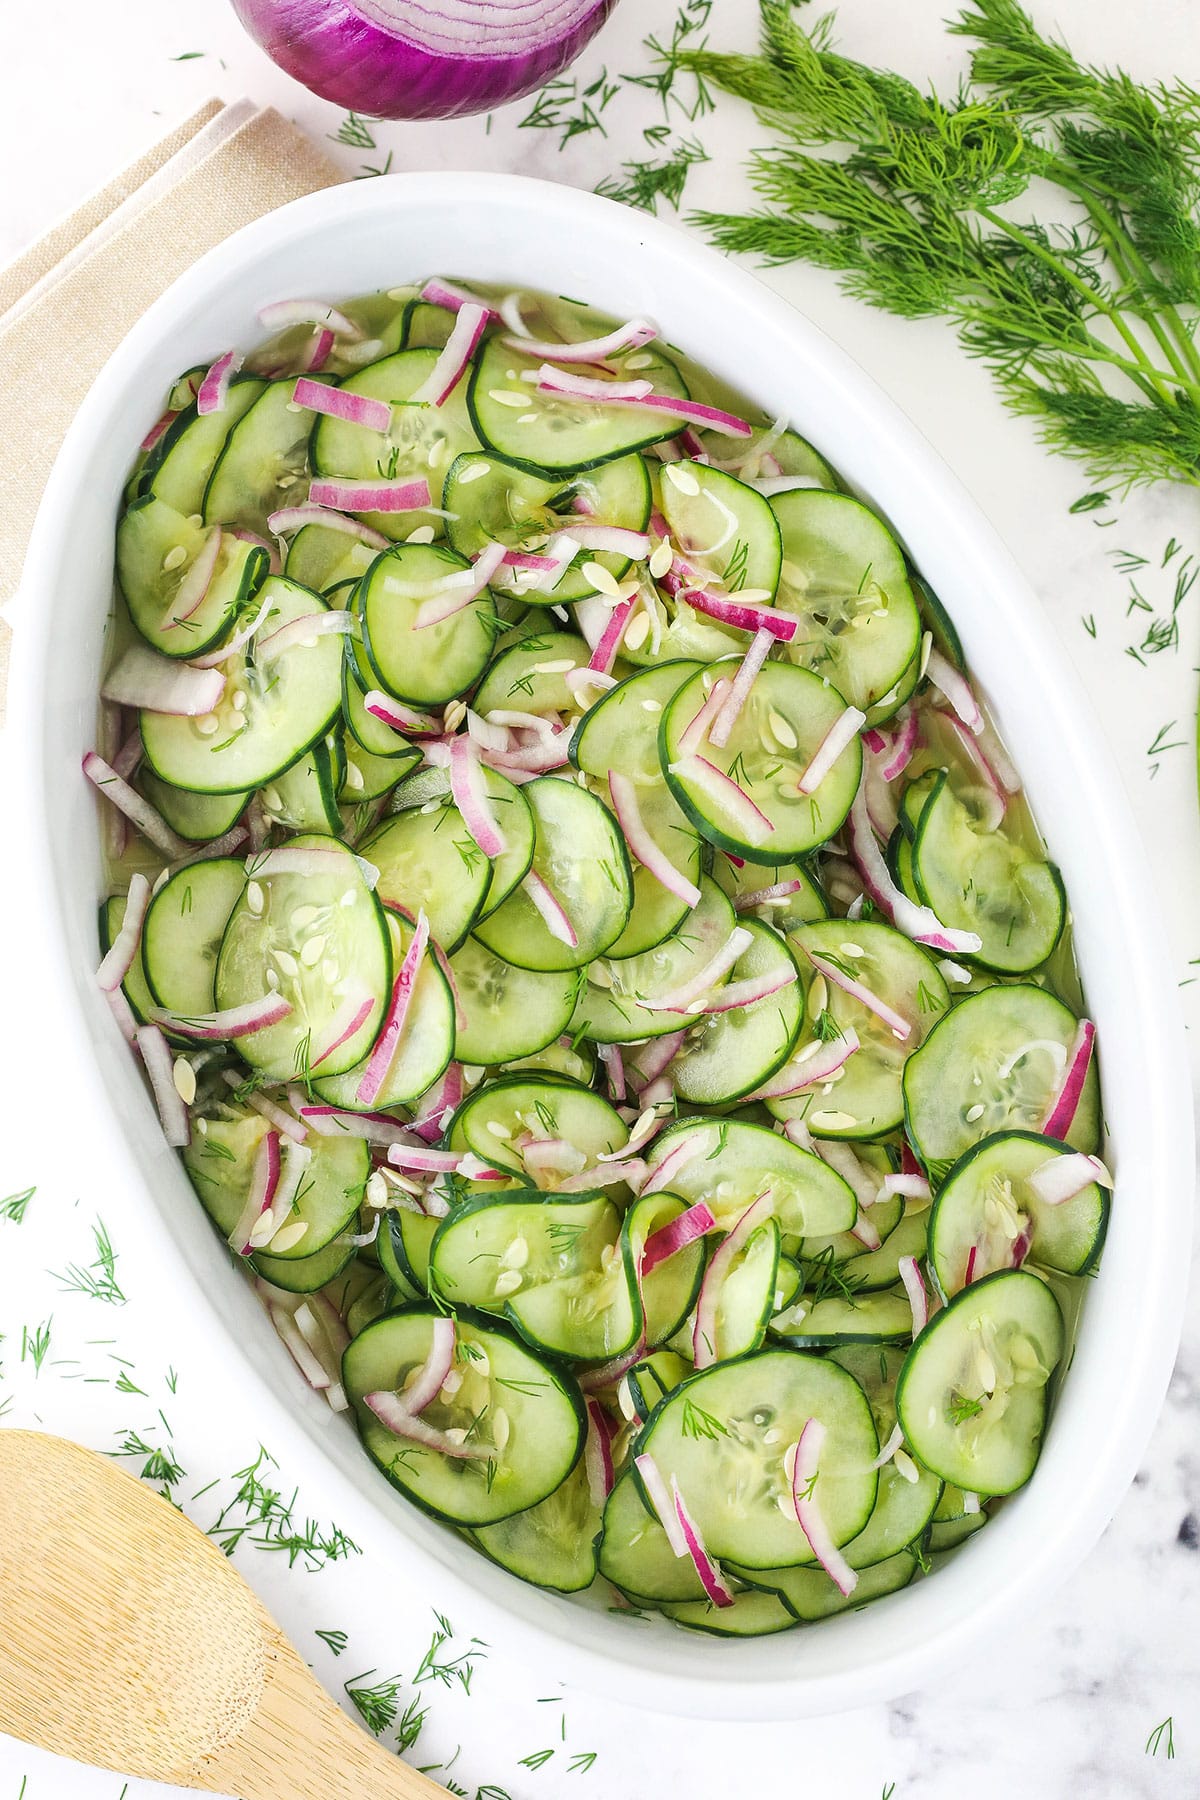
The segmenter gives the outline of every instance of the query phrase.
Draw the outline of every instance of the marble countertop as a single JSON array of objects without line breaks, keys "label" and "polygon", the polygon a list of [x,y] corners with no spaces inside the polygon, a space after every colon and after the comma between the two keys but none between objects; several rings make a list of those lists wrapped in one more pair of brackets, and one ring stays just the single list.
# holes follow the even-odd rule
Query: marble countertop
[{"label": "marble countertop", "polygon": [[[156,1340],[148,1295],[122,1288],[121,1245],[97,1241],[106,1178],[79,1151],[63,1156],[44,1115],[12,1100],[28,1083],[16,1046],[0,1043],[0,1092],[8,1096],[0,1142],[0,1198],[36,1189],[26,1206],[0,1207],[0,1414],[124,1453],[127,1467],[158,1477],[205,1527],[237,1536],[237,1562],[335,1696],[370,1688],[389,1722],[383,1738],[473,1800],[645,1800],[676,1791],[710,1800],[731,1790],[796,1791],[817,1800],[1058,1800],[1200,1795],[1200,1464],[1195,1423],[1200,1379],[1200,1313],[1194,1306],[1167,1404],[1138,1476],[1100,1545],[1016,1637],[993,1645],[936,1688],[831,1720],[742,1727],[648,1716],[526,1681],[499,1641],[481,1647],[462,1608],[440,1623],[419,1583],[381,1609],[369,1565],[261,1453],[253,1421],[232,1398],[220,1431],[197,1401],[205,1370],[170,1366],[170,1347]],[[1182,600],[1165,650],[1135,660],[1152,618],[1169,616],[1182,558],[1200,555],[1200,517],[1189,493],[1160,490],[1095,514],[1068,511],[1088,483],[1072,464],[1047,458],[942,324],[897,322],[844,299],[830,276],[796,267],[767,278],[841,344],[893,395],[976,495],[1021,562],[1078,667],[1117,754],[1144,836],[1190,1028],[1200,1023],[1200,836],[1192,752],[1200,642],[1200,582]],[[588,188],[613,177],[663,113],[654,93],[625,81],[603,109],[583,92],[602,75],[645,73],[644,35],[671,32],[676,0],[625,0],[551,105],[559,127],[530,125],[525,101],[482,121],[359,128],[281,76],[245,37],[224,0],[168,7],[160,0],[42,0],[5,16],[0,146],[0,261],[12,254],[209,95],[274,103],[363,177],[381,168],[506,168]],[[1079,54],[1152,75],[1200,79],[1200,52],[1191,0],[1057,0],[1051,17]],[[843,0],[840,39],[850,51],[949,88],[961,70],[961,50],[941,27],[942,0]],[[745,108],[724,98],[704,117],[670,116],[671,143],[696,138],[708,156],[689,171],[686,205],[728,207],[745,197],[744,155],[759,137]],[[0,1795],[29,1800],[120,1800],[122,1780],[64,1765],[0,1737]],[[714,0],[706,31],[717,47],[749,45],[753,0]],[[590,104],[596,123],[561,142],[564,127]],[[11,1018],[21,978],[5,974]],[[165,1790],[130,1781],[127,1799]]]}]

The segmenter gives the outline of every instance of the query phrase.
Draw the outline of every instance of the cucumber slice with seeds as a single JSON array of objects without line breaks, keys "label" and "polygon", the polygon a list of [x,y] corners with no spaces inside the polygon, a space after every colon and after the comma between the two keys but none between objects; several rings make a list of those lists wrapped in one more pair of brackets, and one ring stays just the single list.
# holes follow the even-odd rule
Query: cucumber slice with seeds
[{"label": "cucumber slice with seeds", "polygon": [[696,561],[730,592],[751,591],[760,602],[773,600],[779,580],[782,550],[779,527],[770,503],[756,490],[727,473],[703,464],[679,462],[663,464],[658,487],[660,506],[674,543],[689,561]]},{"label": "cucumber slice with seeds", "polygon": [[488,589],[442,622],[418,628],[416,622],[421,606],[438,595],[438,584],[469,571],[467,562],[442,546],[405,543],[378,557],[362,580],[357,605],[362,620],[364,653],[380,685],[396,697],[422,708],[442,704],[468,689],[484,670],[493,639],[494,603]]},{"label": "cucumber slice with seeds", "polygon": [[475,1529],[472,1540],[496,1563],[522,1579],[560,1593],[575,1593],[589,1587],[596,1575],[596,1543],[601,1527],[601,1513],[592,1499],[586,1471],[582,1459],[559,1487],[542,1502],[505,1520]]},{"label": "cucumber slice with seeds", "polygon": [[1092,1182],[1065,1203],[1045,1204],[1030,1184],[1030,1177],[1062,1156],[1074,1154],[1070,1146],[1035,1132],[1001,1132],[978,1143],[953,1166],[937,1194],[929,1224],[930,1262],[942,1292],[949,1297],[967,1285],[968,1266],[972,1280],[1015,1265],[1015,1259],[1027,1256],[1033,1263],[1074,1275],[1085,1274],[1100,1254],[1110,1206],[1106,1189]]},{"label": "cucumber slice with seeds", "polygon": [[229,918],[244,891],[247,879],[244,864],[235,858],[215,858],[181,869],[157,891],[150,903],[144,923],[141,954],[147,985],[159,1005],[184,1017],[214,1011],[216,963]]},{"label": "cucumber slice with seeds", "polygon": [[693,1027],[671,1070],[675,1090],[684,1100],[697,1105],[717,1105],[739,1100],[762,1085],[786,1062],[795,1043],[804,1013],[804,992],[794,958],[784,941],[758,920],[744,917],[739,923],[751,934],[751,942],[730,971],[730,986],[753,980],[787,983],[761,999],[703,1016]]},{"label": "cucumber slice with seeds", "polygon": [[[314,415],[294,402],[295,376],[270,382],[229,433],[205,490],[203,505],[204,522],[238,528],[263,536],[269,532],[268,519],[273,512],[304,500],[307,491],[306,462]],[[324,376],[309,377],[324,385],[331,385]]]},{"label": "cucumber slice with seeds", "polygon": [[500,959],[475,938],[469,937],[449,961],[459,1000],[460,1018],[455,1041],[455,1057],[470,1064],[498,1064],[537,1053],[558,1039],[566,1029],[574,1010],[579,981],[576,971],[545,972],[520,969]]},{"label": "cucumber slice with seeds", "polygon": [[[286,1225],[305,1223],[305,1234],[284,1252],[267,1250],[253,1258],[256,1268],[267,1258],[273,1266],[305,1263],[328,1248],[332,1261],[344,1248],[333,1243],[352,1226],[363,1198],[370,1162],[367,1146],[359,1139],[312,1136],[301,1149],[307,1151],[302,1179]],[[183,1155],[184,1166],[206,1210],[224,1237],[237,1225],[249,1193],[259,1145],[272,1127],[256,1113],[234,1108],[223,1100],[221,1116],[199,1119],[192,1142]],[[354,1247],[346,1243],[343,1264]],[[332,1278],[334,1267],[324,1279]]]},{"label": "cucumber slice with seeds", "polygon": [[214,648],[267,575],[268,557],[264,549],[222,532],[214,566],[201,594],[190,599],[184,586],[198,562],[211,552],[214,531],[179,513],[151,494],[130,504],[117,530],[117,576],[136,630],[157,653],[190,659]]},{"label": "cucumber slice with seeds", "polygon": [[[456,1048],[454,1002],[448,981],[432,951],[427,951],[418,970],[404,1029],[378,1095],[368,1103],[358,1098],[358,1088],[366,1069],[367,1057],[345,1073],[315,1078],[313,1088],[323,1101],[351,1110],[386,1110],[415,1101],[441,1077]],[[391,941],[392,968],[399,970],[411,943],[415,925],[392,910],[387,911],[387,920]]]},{"label": "cucumber slice with seeds", "polygon": [[671,1190],[690,1203],[705,1201],[713,1211],[720,1229],[728,1230],[755,1199],[768,1190],[785,1240],[851,1229],[858,1212],[853,1192],[843,1178],[816,1156],[802,1150],[768,1129],[742,1120],[728,1119],[719,1121],[681,1122],[666,1129],[655,1139],[647,1158],[652,1182],[664,1170]]}]

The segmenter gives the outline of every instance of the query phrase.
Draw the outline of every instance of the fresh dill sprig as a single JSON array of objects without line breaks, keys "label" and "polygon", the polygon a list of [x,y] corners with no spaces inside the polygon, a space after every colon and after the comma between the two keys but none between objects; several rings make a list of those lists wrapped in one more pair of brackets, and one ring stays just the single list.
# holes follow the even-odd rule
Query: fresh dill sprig
[{"label": "fresh dill sprig", "polygon": [[28,1327],[22,1327],[21,1362],[32,1361],[36,1375],[40,1374],[42,1364],[50,1348],[52,1327],[52,1316],[31,1331]]},{"label": "fresh dill sprig", "polygon": [[403,1683],[399,1675],[380,1680],[372,1686],[363,1685],[376,1671],[371,1669],[345,1683],[344,1690],[369,1730],[377,1737],[390,1728],[396,1719],[399,1708],[398,1696]]},{"label": "fresh dill sprig", "polygon": [[[1194,309],[1200,301],[1200,94],[1179,81],[1142,86],[1121,71],[1082,66],[1064,45],[1042,37],[1016,0],[975,0],[950,29],[974,41],[970,82],[947,99],[835,52],[828,16],[805,31],[788,0],[762,0],[762,53],[753,57],[684,50],[679,63],[748,102],[782,141],[753,157],[750,180],[766,205],[750,214],[702,213],[696,218],[720,246],[776,263],[800,259],[837,272],[850,295],[907,318],[943,316],[955,324],[965,350],[987,363],[1008,406],[1034,419],[1046,444],[1083,462],[1098,485],[1122,490],[1168,477],[1200,485],[1200,351],[1194,341]],[[1012,216],[1011,202],[1027,201],[1033,181],[1056,188],[1075,216],[1065,227]]]},{"label": "fresh dill sprig", "polygon": [[115,1278],[116,1256],[103,1221],[97,1218],[93,1231],[96,1254],[95,1259],[86,1266],[71,1265],[56,1278],[64,1288],[82,1293],[91,1298],[113,1305],[125,1305],[126,1299]]},{"label": "fresh dill sprig", "polygon": [[24,1191],[11,1195],[0,1201],[0,1218],[19,1224],[23,1221],[29,1205],[36,1193],[36,1187],[32,1186]]},{"label": "fresh dill sprig", "polygon": [[675,212],[679,209],[690,170],[694,165],[709,161],[708,153],[697,139],[677,139],[669,154],[641,161],[633,160],[621,164],[621,177],[609,176],[596,185],[595,193],[651,213],[656,211],[657,201],[662,198]]}]

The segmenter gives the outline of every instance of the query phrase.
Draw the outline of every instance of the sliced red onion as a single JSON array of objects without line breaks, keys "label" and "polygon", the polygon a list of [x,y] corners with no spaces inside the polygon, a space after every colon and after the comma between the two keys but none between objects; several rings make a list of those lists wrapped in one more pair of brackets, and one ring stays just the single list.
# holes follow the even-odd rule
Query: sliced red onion
[{"label": "sliced red onion", "polygon": [[902,1042],[907,1042],[912,1032],[913,1024],[864,984],[845,974],[835,963],[819,953],[808,951],[808,956],[813,965],[826,980],[856,1000],[888,1026],[895,1037]]},{"label": "sliced red onion", "polygon": [[91,750],[83,757],[82,766],[84,774],[112,805],[134,824],[136,828],[168,858],[172,860],[186,855],[191,847],[173,831],[157,811],[146,801],[101,757]]},{"label": "sliced red onion", "polygon": [[983,755],[975,735],[964,726],[958,718],[948,714],[941,714],[942,722],[960,746],[965,758],[975,773],[988,801],[988,805],[981,822],[987,831],[995,831],[1006,816],[1008,796],[997,776]]},{"label": "sliced red onion", "polygon": [[658,335],[656,327],[644,319],[633,319],[602,337],[565,344],[543,342],[524,335],[506,336],[502,340],[507,346],[520,351],[529,357],[564,362],[592,363],[602,361],[620,351],[640,348]]},{"label": "sliced red onion", "polygon": [[674,1555],[680,1559],[690,1554],[687,1541],[670,1493],[659,1468],[647,1452],[634,1457],[634,1466],[638,1472],[646,1495],[665,1533]]},{"label": "sliced red onion", "polygon": [[747,1098],[758,1100],[786,1098],[830,1080],[861,1046],[856,1031],[848,1026],[838,1038],[825,1043],[816,1040],[797,1055],[763,1086]]},{"label": "sliced red onion", "polygon": [[880,1186],[876,1197],[879,1202],[895,1196],[917,1200],[929,1200],[931,1196],[931,1188],[927,1177],[915,1172],[903,1172],[886,1175]]},{"label": "sliced red onion", "polygon": [[229,1245],[237,1255],[244,1257],[250,1255],[254,1247],[252,1235],[261,1218],[271,1210],[280,1174],[280,1135],[269,1130],[260,1140],[253,1165],[250,1184],[244,1206],[228,1238]]},{"label": "sliced red onion", "polygon": [[441,722],[432,715],[420,712],[375,689],[370,689],[364,696],[364,709],[399,733],[416,736],[437,735],[442,731]]},{"label": "sliced red onion", "polygon": [[562,1138],[551,1137],[530,1139],[519,1145],[522,1160],[528,1172],[533,1174],[574,1175],[586,1172],[587,1158],[583,1152]]},{"label": "sliced red onion", "polygon": [[463,375],[492,315],[489,308],[476,302],[464,302],[457,310],[454,326],[430,373],[410,397],[410,404],[431,404],[439,407],[443,405]]},{"label": "sliced red onion", "polygon": [[1056,1205],[1069,1201],[1093,1184],[1113,1189],[1113,1176],[1099,1157],[1082,1153],[1055,1155],[1031,1173],[1028,1179],[1029,1188],[1044,1205]]},{"label": "sliced red onion", "polygon": [[418,915],[415,929],[394,984],[389,1009],[356,1091],[356,1100],[368,1106],[377,1099],[396,1054],[410,1012],[414,990],[429,940],[428,922],[423,910]]},{"label": "sliced red onion", "polygon": [[755,844],[761,844],[775,828],[773,823],[757,806],[736,781],[699,754],[691,754],[670,765],[671,771],[702,788],[721,805],[734,822],[734,826],[746,839]]},{"label": "sliced red onion", "polygon": [[973,1244],[970,1248],[966,1262],[963,1285],[968,1287],[972,1283],[978,1255],[978,1245]]},{"label": "sliced red onion", "polygon": [[341,849],[310,846],[281,846],[247,857],[245,867],[247,875],[260,880],[268,880],[278,876],[321,879],[331,874],[340,865],[330,860],[336,858],[344,862],[344,853]]},{"label": "sliced red onion", "polygon": [[773,1195],[769,1189],[754,1200],[741,1214],[710,1260],[697,1297],[692,1336],[693,1361],[697,1370],[711,1366],[719,1360],[717,1345],[717,1322],[721,1293],[733,1263],[753,1234],[773,1214]]},{"label": "sliced red onion", "polygon": [[985,720],[984,729],[978,739],[980,752],[999,783],[1007,795],[1012,796],[1021,790],[1021,780],[1004,746],[993,727]]},{"label": "sliced red onion", "polygon": [[430,1350],[411,1384],[406,1387],[401,1397],[406,1410],[413,1416],[421,1414],[437,1397],[454,1364],[457,1338],[455,1320],[448,1316],[439,1316],[433,1321]]},{"label": "sliced red onion", "polygon": [[359,630],[358,620],[350,611],[331,610],[306,615],[291,620],[260,641],[257,653],[258,663],[266,665],[288,650],[301,646],[307,646],[324,636],[354,634]]},{"label": "sliced red onion", "polygon": [[154,1020],[173,1034],[201,1041],[226,1041],[248,1036],[279,1023],[293,1012],[292,1003],[278,993],[267,993],[259,999],[236,1007],[203,1015],[186,1016],[161,1008],[155,1008]]},{"label": "sliced red onion", "polygon": [[663,888],[692,908],[699,904],[700,889],[670,862],[669,858],[656,842],[645,824],[638,804],[636,787],[632,779],[614,770],[609,771],[609,787],[617,819],[627,843],[635,858]]},{"label": "sliced red onion", "polygon": [[508,548],[503,559],[504,566],[524,570],[543,572],[559,567],[556,559],[550,556],[516,551]]},{"label": "sliced red onion", "polygon": [[776,883],[764,888],[743,893],[734,898],[733,903],[736,912],[741,913],[776,900],[785,898],[802,890],[804,883],[798,878]]},{"label": "sliced red onion", "polygon": [[392,423],[392,407],[384,401],[340,389],[301,376],[295,383],[293,401],[302,408],[380,433],[387,433]]},{"label": "sliced red onion", "polygon": [[[512,745],[512,734],[506,729],[507,717],[499,719],[492,717],[485,719],[469,707],[466,713],[466,726],[468,735],[481,749],[507,753]],[[448,768],[453,757],[453,739],[449,746],[451,754],[447,764]]]},{"label": "sliced red onion", "polygon": [[919,741],[919,726],[916,714],[910,713],[896,733],[888,749],[887,759],[881,771],[884,782],[894,781],[908,767]]},{"label": "sliced red onion", "polygon": [[868,1466],[868,1472],[879,1470],[886,1466],[892,1459],[897,1451],[904,1445],[904,1435],[901,1426],[897,1423],[877,1456]]},{"label": "sliced red onion", "polygon": [[708,1600],[719,1609],[734,1605],[734,1595],[725,1582],[719,1565],[708,1553],[699,1530],[686,1507],[676,1479],[673,1474],[671,1481],[671,1492],[674,1509],[687,1549]]},{"label": "sliced red onion", "polygon": [[194,667],[186,662],[158,655],[142,643],[131,643],[104,680],[101,691],[103,697],[115,703],[175,716],[194,717],[214,711],[220,701],[226,685],[225,677],[217,669]]},{"label": "sliced red onion", "polygon": [[870,823],[864,783],[860,787],[850,810],[849,825],[852,852],[862,880],[873,902],[896,927],[915,941],[951,955],[973,954],[982,948],[982,940],[977,934],[943,926],[931,909],[913,902],[895,885]]},{"label": "sliced red onion", "polygon": [[428,509],[431,503],[428,481],[422,477],[413,480],[355,480],[347,478],[317,478],[310,484],[309,501],[313,504],[345,512],[393,513]]},{"label": "sliced red onion", "polygon": [[538,371],[524,371],[521,378],[536,386],[537,391],[593,402],[612,404],[643,401],[652,391],[652,382],[645,379],[618,381],[580,375],[573,370],[556,368],[552,364],[544,362]]},{"label": "sliced red onion", "polygon": [[276,1302],[267,1305],[268,1317],[303,1377],[315,1391],[324,1393],[330,1388],[330,1375],[308,1344],[296,1323],[295,1315]]},{"label": "sliced red onion", "polygon": [[914,1338],[923,1330],[928,1321],[929,1312],[927,1291],[915,1256],[900,1257],[897,1265],[899,1275],[909,1301],[912,1315],[912,1334]]},{"label": "sliced red onion", "polygon": [[[259,1092],[250,1090],[243,1098],[246,1105],[273,1125],[275,1129],[296,1143],[303,1143],[307,1137],[307,1128],[300,1120]],[[242,1077],[232,1069],[224,1071],[223,1078],[228,1086],[236,1090],[242,1086]]]},{"label": "sliced red onion", "polygon": [[530,779],[535,775],[567,766],[570,735],[563,730],[554,736],[504,752],[485,752],[482,760],[515,783]]},{"label": "sliced red onion", "polygon": [[445,621],[470,605],[484,590],[503,562],[505,548],[501,543],[491,542],[486,545],[473,560],[470,571],[461,571],[462,580],[459,586],[457,576],[449,577],[441,592],[420,604],[413,622],[413,630],[420,630]]},{"label": "sliced red onion", "polygon": [[706,1140],[696,1134],[675,1145],[654,1171],[642,1191],[642,1196],[656,1192],[669,1191],[674,1178],[703,1152],[707,1154],[705,1147]]},{"label": "sliced red onion", "polygon": [[544,880],[535,870],[531,869],[523,879],[521,887],[538,912],[551,935],[571,949],[579,947],[577,933],[565,910]]},{"label": "sliced red onion", "polygon": [[136,1047],[137,1040],[138,1022],[122,989],[119,988],[110,992],[102,990],[104,999],[125,1042],[132,1048]]},{"label": "sliced red onion", "polygon": [[638,1193],[646,1177],[646,1165],[643,1159],[633,1156],[628,1156],[562,1178],[556,1183],[559,1192],[579,1192],[625,1185]]},{"label": "sliced red onion", "polygon": [[422,1097],[411,1127],[414,1134],[428,1142],[440,1136],[449,1117],[462,1100],[465,1088],[461,1063],[451,1062],[437,1084]]},{"label": "sliced red onion", "polygon": [[[341,1026],[331,1041],[312,1062],[311,1067],[314,1072],[345,1043],[354,1037],[367,1021],[375,1006],[374,996],[366,996],[356,1006],[352,998],[344,1002],[335,1021],[335,1026]],[[348,1021],[341,1025],[343,1017]]]},{"label": "sliced red onion", "polygon": [[460,735],[452,739],[450,751],[450,771],[451,793],[469,835],[485,857],[494,858],[501,856],[507,848],[507,841],[492,811],[478,751],[470,736]]},{"label": "sliced red onion", "polygon": [[606,626],[589,660],[588,666],[592,671],[604,674],[610,673],[624,632],[628,624],[635,602],[630,598],[618,604],[613,610]]},{"label": "sliced red onion", "polygon": [[975,735],[979,735],[984,726],[984,717],[967,679],[943,654],[932,648],[926,660],[925,672],[929,679],[943,694],[965,726]]},{"label": "sliced red onion", "polygon": [[178,415],[177,411],[167,411],[152,425],[139,445],[139,449],[144,452],[148,452],[153,449],[163,436]]},{"label": "sliced red onion", "polygon": [[[465,306],[478,306],[484,304],[477,296],[439,278],[432,278],[421,288],[419,298],[427,302],[457,313]],[[498,320],[502,315],[493,310],[489,314],[490,319]]]},{"label": "sliced red onion", "polygon": [[704,743],[715,720],[720,713],[730,690],[730,683],[724,678],[718,678],[703,703],[681,733],[678,746],[681,756],[687,756],[697,752]]},{"label": "sliced red onion", "polygon": [[[174,1059],[163,1032],[154,1024],[135,1026],[135,1043],[146,1069],[165,1139],[171,1148],[185,1148],[191,1140],[187,1110],[174,1084]],[[125,998],[118,991],[105,996],[111,1001]]]},{"label": "sliced red onion", "polygon": [[619,1104],[626,1099],[626,1082],[621,1047],[615,1044],[597,1045],[597,1054],[605,1069],[609,1098],[615,1104]]},{"label": "sliced red onion", "polygon": [[334,348],[336,340],[334,332],[326,328],[321,328],[315,331],[304,359],[304,368],[310,373],[316,373],[324,367]]},{"label": "sliced red onion", "polygon": [[290,298],[269,303],[258,309],[257,317],[260,324],[269,332],[274,333],[296,324],[309,324],[332,331],[353,341],[361,340],[363,333],[345,314],[321,300],[298,298]]},{"label": "sliced red onion", "polygon": [[[299,530],[309,525],[316,525],[351,537],[372,548],[387,549],[390,542],[385,536],[359,520],[344,513],[319,504],[308,503],[279,509],[268,517],[267,524],[272,533],[284,534]],[[321,386],[321,393],[339,392]]]},{"label": "sliced red onion", "polygon": [[1096,1030],[1095,1026],[1090,1020],[1084,1019],[1079,1022],[1067,1059],[1062,1079],[1048,1110],[1046,1118],[1041,1128],[1044,1135],[1060,1139],[1065,1138],[1073,1122],[1092,1059]]},{"label": "sliced red onion", "polygon": [[321,1136],[357,1138],[381,1147],[412,1142],[408,1131],[388,1114],[356,1112],[330,1105],[315,1105],[303,1104],[300,1108],[301,1120]]},{"label": "sliced red onion", "polygon": [[229,350],[217,359],[208,370],[202,381],[196,397],[196,411],[201,416],[221,412],[225,407],[230,383],[234,374],[241,368],[243,358],[234,350]]},{"label": "sliced red onion", "polygon": [[774,995],[795,982],[798,978],[794,967],[786,967],[727,984],[701,1003],[699,1010],[704,1015],[713,1015],[746,1008]]},{"label": "sliced red onion", "polygon": [[241,651],[254,637],[270,613],[274,603],[273,597],[269,592],[262,600],[251,622],[241,628],[230,638],[216,649],[192,660],[191,666],[197,669],[215,669]]},{"label": "sliced red onion", "polygon": [[646,1089],[662,1076],[683,1044],[687,1034],[685,1029],[653,1039],[637,1054],[638,1077],[634,1084],[644,1097]]},{"label": "sliced red onion", "polygon": [[456,1460],[486,1460],[497,1455],[494,1448],[464,1438],[460,1439],[429,1425],[409,1410],[404,1395],[386,1390],[364,1394],[364,1403],[388,1430],[395,1435],[441,1453]]},{"label": "sliced red onion", "polygon": [[643,1277],[688,1246],[716,1228],[716,1220],[709,1206],[703,1202],[697,1202],[649,1235],[644,1244],[640,1264],[640,1272]]},{"label": "sliced red onion", "polygon": [[848,706],[828,730],[797,783],[799,792],[806,795],[814,793],[844,751],[853,743],[867,716],[856,707]]},{"label": "sliced red onion", "polygon": [[750,647],[742,661],[727,697],[709,733],[709,740],[714,747],[725,747],[758,675],[776,641],[774,634],[760,627],[756,632]]},{"label": "sliced red onion", "polygon": [[580,549],[597,553],[607,553],[633,560],[642,560],[650,554],[650,541],[647,533],[620,527],[593,524],[584,526],[574,526],[570,535],[575,545]]},{"label": "sliced red onion", "polygon": [[724,974],[728,972],[754,941],[752,933],[744,927],[735,927],[726,942],[705,965],[678,988],[652,1001],[637,999],[636,1004],[649,1010],[683,1012],[698,1011],[701,1003]]},{"label": "sliced red onion", "polygon": [[133,963],[139,948],[145,916],[150,902],[152,890],[146,877],[138,871],[130,876],[122,925],[97,970],[97,983],[104,992],[111,992],[120,988]]},{"label": "sliced red onion", "polygon": [[747,438],[752,434],[751,427],[744,421],[725,411],[708,405],[654,392],[651,382],[639,381],[626,383],[593,381],[573,376],[568,372],[544,363],[537,373],[537,392],[564,394],[586,401],[644,409],[699,424],[722,435]]},{"label": "sliced red onion", "polygon": [[790,641],[795,635],[799,622],[796,617],[715,593],[703,588],[681,586],[679,595],[695,610],[713,618],[723,624],[749,632],[765,631],[781,641]]},{"label": "sliced red onion", "polygon": [[222,548],[223,534],[219,526],[208,533],[196,555],[188,566],[174,595],[167,614],[159,628],[161,634],[190,619],[198,611],[206,596],[213,577]]},{"label": "sliced red onion", "polygon": [[813,1142],[813,1151],[843,1178],[854,1193],[859,1206],[868,1211],[877,1201],[878,1195],[874,1176],[865,1168],[850,1145],[833,1140]]},{"label": "sliced red onion", "polygon": [[587,1432],[584,1449],[584,1464],[590,1499],[594,1507],[601,1509],[613,1486],[614,1473],[611,1449],[611,1434],[606,1416],[596,1400],[589,1398],[585,1402],[587,1417]]},{"label": "sliced red onion", "polygon": [[400,1168],[416,1170],[423,1173],[458,1173],[462,1158],[461,1153],[436,1149],[408,1143],[399,1143],[388,1150],[388,1162]]},{"label": "sliced red onion", "polygon": [[872,755],[881,755],[888,746],[888,740],[885,735],[875,728],[871,727],[863,731],[862,735],[864,744]]},{"label": "sliced red onion", "polygon": [[826,1437],[826,1427],[817,1418],[808,1418],[796,1445],[792,1481],[792,1498],[797,1520],[818,1562],[846,1598],[853,1592],[859,1576],[849,1566],[836,1545],[815,1496],[815,1487],[819,1472],[819,1461]]}]

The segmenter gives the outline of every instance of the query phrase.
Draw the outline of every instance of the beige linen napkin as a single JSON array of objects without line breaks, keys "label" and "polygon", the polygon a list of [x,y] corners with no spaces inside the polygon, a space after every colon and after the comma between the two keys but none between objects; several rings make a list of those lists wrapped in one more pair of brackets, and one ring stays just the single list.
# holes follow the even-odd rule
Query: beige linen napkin
[{"label": "beige linen napkin", "polygon": [[[4,401],[0,427],[0,605],[16,590],[32,522],[48,472],[75,411],[95,376],[134,322],[185,268],[240,227],[295,197],[338,183],[345,176],[332,160],[274,111],[244,101],[228,105],[210,101],[0,272],[0,366],[4,371]],[[0,722],[8,665],[9,627],[0,619]]]}]

